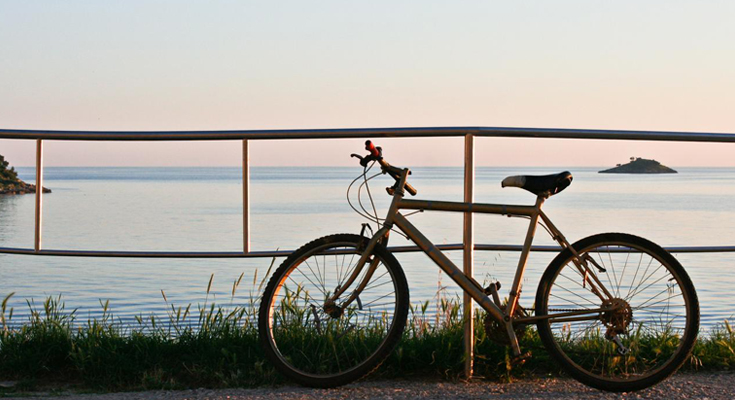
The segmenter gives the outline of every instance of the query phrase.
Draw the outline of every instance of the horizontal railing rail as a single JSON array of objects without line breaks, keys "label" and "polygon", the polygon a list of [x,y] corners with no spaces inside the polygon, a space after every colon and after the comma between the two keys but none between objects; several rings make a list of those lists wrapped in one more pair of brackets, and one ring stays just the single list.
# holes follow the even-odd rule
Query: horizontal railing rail
[{"label": "horizontal railing rail", "polygon": [[[72,257],[123,258],[171,258],[175,259],[198,258],[252,258],[285,257],[291,254],[294,250],[252,251],[246,253],[241,251],[224,251],[220,252],[198,251],[136,251],[80,250],[44,249],[37,251],[33,249],[9,247],[0,247],[0,254],[30,255],[49,256]],[[718,253],[735,252],[735,246],[674,246],[663,248],[672,253]],[[485,251],[496,251],[521,252],[523,247],[519,245],[475,244],[472,250]],[[390,252],[399,253],[418,252],[422,250],[417,246],[388,246]],[[553,245],[547,246],[531,246],[531,252],[560,252],[563,248]],[[457,251],[465,249],[462,243],[446,244],[437,245],[438,249],[444,251]]]},{"label": "horizontal railing rail", "polygon": [[637,140],[700,142],[735,142],[735,134],[727,133],[658,131],[573,129],[527,128],[497,127],[415,127],[413,128],[370,128],[338,129],[255,130],[182,131],[84,131],[0,129],[0,139],[82,140],[87,141],[167,141],[258,140],[299,139],[326,139],[380,137],[462,137],[469,134],[479,137],[547,138],[580,139]]},{"label": "horizontal railing rail", "polygon": [[[464,202],[472,202],[474,197],[474,137],[624,140],[729,143],[735,143],[735,133],[656,131],[568,129],[488,127],[414,127],[409,128],[325,129],[265,130],[177,131],[77,131],[0,129],[0,139],[23,139],[36,141],[36,180],[34,249],[0,247],[0,254],[10,254],[44,256],[139,258],[228,258],[281,257],[289,255],[291,251],[250,251],[249,140],[330,139],[393,137],[427,138],[432,137],[463,137],[465,141],[464,152]],[[209,252],[85,250],[59,250],[42,248],[43,186],[43,140],[66,141],[207,141],[242,140],[243,196],[243,251],[229,251]],[[463,269],[465,274],[473,276],[473,251],[521,251],[522,246],[497,244],[475,244],[473,236],[473,217],[471,213],[465,213],[463,225],[463,243],[440,245],[440,249],[446,251],[463,250]],[[465,373],[468,377],[472,375],[473,346],[473,311],[472,300],[465,294],[463,308],[466,317],[464,329]],[[686,246],[682,247],[666,247],[671,253],[704,253],[735,252],[735,246]],[[557,252],[561,249],[557,246],[532,246],[531,251]],[[417,246],[397,246],[390,249],[396,252],[410,252],[421,251]]]}]

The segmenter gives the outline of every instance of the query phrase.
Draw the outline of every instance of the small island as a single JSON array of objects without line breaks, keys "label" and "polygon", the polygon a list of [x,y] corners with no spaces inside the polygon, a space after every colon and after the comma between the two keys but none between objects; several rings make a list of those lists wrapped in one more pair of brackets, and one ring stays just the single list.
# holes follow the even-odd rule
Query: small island
[{"label": "small island", "polygon": [[[0,195],[9,194],[24,194],[35,193],[36,189],[35,185],[27,183],[18,178],[17,173],[13,167],[9,167],[9,163],[5,161],[4,156],[0,155]],[[43,193],[50,193],[51,189],[43,188]]]},{"label": "small island", "polygon": [[598,171],[600,173],[615,173],[638,174],[650,174],[673,173],[677,173],[677,171],[661,164],[658,161],[650,159],[645,159],[638,157],[631,157],[629,163],[625,164],[618,164],[614,168]]}]

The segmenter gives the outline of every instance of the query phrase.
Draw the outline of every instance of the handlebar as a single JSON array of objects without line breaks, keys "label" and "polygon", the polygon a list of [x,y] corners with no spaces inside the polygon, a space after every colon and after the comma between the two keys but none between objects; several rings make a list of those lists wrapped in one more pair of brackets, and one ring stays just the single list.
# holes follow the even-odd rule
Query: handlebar
[{"label": "handlebar", "polygon": [[382,148],[376,148],[373,143],[369,140],[368,139],[365,143],[365,149],[369,151],[371,156],[378,158],[382,157]]},{"label": "handlebar", "polygon": [[[375,161],[379,163],[383,172],[392,176],[398,183],[404,170],[391,165],[384,160],[382,156],[382,147],[376,147],[369,139],[365,143],[365,149],[371,153],[364,157],[362,157],[356,154],[351,155],[360,159],[360,164],[364,167],[371,161]],[[404,189],[414,197],[418,191],[407,182],[405,182]],[[407,174],[411,174],[409,170]]]},{"label": "handlebar", "polygon": [[405,190],[409,192],[412,196],[416,196],[417,194],[417,190],[408,183],[406,181],[404,188],[405,186]]}]

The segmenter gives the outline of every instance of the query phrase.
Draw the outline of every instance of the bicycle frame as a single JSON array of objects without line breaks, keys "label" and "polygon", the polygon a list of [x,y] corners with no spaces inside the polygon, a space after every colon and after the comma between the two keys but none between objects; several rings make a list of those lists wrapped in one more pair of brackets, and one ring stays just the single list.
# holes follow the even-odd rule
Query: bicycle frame
[{"label": "bicycle frame", "polygon": [[[547,196],[543,194],[538,196],[534,206],[419,200],[405,199],[403,189],[409,170],[404,169],[393,193],[393,199],[382,228],[373,235],[357,264],[356,268],[343,286],[332,295],[328,303],[332,303],[352,285],[364,267],[375,245],[386,242],[391,228],[395,225],[410,238],[425,253],[454,281],[480,305],[498,323],[505,326],[515,355],[521,354],[513,325],[534,323],[544,319],[551,319],[557,322],[567,322],[598,319],[602,312],[614,311],[614,308],[603,308],[574,311],[531,317],[513,317],[520,297],[522,281],[535,232],[540,219],[548,229],[553,239],[564,249],[570,250],[574,257],[573,261],[583,278],[583,285],[589,285],[591,291],[603,301],[608,300],[613,297],[598,278],[595,272],[589,267],[588,262],[592,263],[599,271],[605,271],[592,258],[580,256],[541,209]],[[467,212],[529,217],[530,221],[507,304],[504,310],[486,294],[484,288],[472,277],[466,275],[427,238],[398,211],[402,209],[453,212]],[[374,259],[361,283],[344,304],[350,304],[366,286],[377,266],[378,260]]]}]

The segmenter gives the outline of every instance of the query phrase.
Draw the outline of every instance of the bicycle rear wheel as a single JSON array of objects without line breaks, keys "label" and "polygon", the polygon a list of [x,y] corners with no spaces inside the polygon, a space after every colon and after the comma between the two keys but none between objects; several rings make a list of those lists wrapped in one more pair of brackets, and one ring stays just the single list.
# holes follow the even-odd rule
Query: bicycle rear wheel
[{"label": "bicycle rear wheel", "polygon": [[[334,387],[348,383],[367,375],[379,366],[401,337],[407,318],[409,303],[408,288],[404,274],[396,258],[382,246],[376,246],[356,281],[336,300],[336,305],[344,309],[340,312],[325,306],[325,300],[346,283],[369,240],[359,235],[339,234],[316,239],[297,250],[282,263],[270,280],[264,293],[259,312],[259,333],[266,355],[279,371],[300,384],[315,387]],[[377,268],[365,288],[354,301],[345,308],[341,307],[357,287],[368,270],[372,260],[377,260]]]},{"label": "bicycle rear wheel", "polygon": [[[699,320],[699,308],[697,296],[690,279],[681,265],[673,256],[657,245],[640,237],[617,233],[593,235],[572,245],[581,257],[586,258],[594,276],[586,276],[576,267],[571,251],[565,249],[551,263],[543,275],[536,297],[536,315],[541,316],[590,309],[611,308],[616,311],[586,313],[587,320],[572,320],[568,317],[551,318],[537,322],[539,334],[545,346],[569,374],[581,382],[599,389],[618,392],[640,390],[656,384],[672,374],[684,363],[691,352],[698,332]],[[596,277],[610,294],[595,294],[590,289]],[[593,263],[603,268],[604,272],[598,270]]]}]

